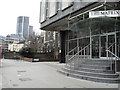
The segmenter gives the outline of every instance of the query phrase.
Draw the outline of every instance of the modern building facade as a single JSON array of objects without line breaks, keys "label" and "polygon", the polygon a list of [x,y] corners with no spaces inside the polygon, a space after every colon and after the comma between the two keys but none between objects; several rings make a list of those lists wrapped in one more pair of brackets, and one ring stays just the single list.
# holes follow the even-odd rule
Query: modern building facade
[{"label": "modern building facade", "polygon": [[18,36],[19,34],[19,37],[26,39],[30,38],[29,37],[29,17],[25,16],[19,16],[17,19],[17,28],[16,32]]},{"label": "modern building facade", "polygon": [[[114,71],[114,75],[118,75],[116,73],[120,68],[119,64],[120,60],[120,0],[113,0],[111,3],[110,0],[100,0],[102,1],[96,0],[89,1],[81,0],[66,0],[68,1],[60,0],[62,1],[56,0],[43,0],[41,1],[40,18],[41,28],[42,30],[51,31],[57,31],[60,33],[61,45],[61,58],[60,62],[65,62],[69,65],[66,67],[71,67],[68,69],[63,68],[67,74],[68,75],[85,79],[100,81],[109,82],[119,82],[120,80],[114,78],[114,80],[109,77],[110,76],[105,74],[107,73],[102,74],[97,70],[107,71],[109,75],[110,74],[107,69],[103,70],[104,69],[100,67],[103,67],[110,68],[111,71]],[[72,73],[78,73],[81,75],[76,76],[76,74],[70,74]],[[81,71],[78,72],[76,71],[80,68]],[[106,64],[102,66],[103,63],[107,63]],[[108,78],[110,79],[106,79],[106,77]]]}]

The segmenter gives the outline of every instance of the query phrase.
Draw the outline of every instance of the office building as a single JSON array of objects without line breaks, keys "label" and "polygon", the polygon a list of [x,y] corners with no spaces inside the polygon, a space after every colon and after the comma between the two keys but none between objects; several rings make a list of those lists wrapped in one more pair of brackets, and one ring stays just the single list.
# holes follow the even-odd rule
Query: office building
[{"label": "office building", "polygon": [[31,38],[32,40],[33,36],[33,32],[34,34],[33,30],[33,26],[30,25],[29,28],[29,40]]},{"label": "office building", "polygon": [[19,16],[17,19],[17,28],[16,32],[18,36],[19,34],[19,37],[26,39],[30,38],[29,37],[29,17],[25,16]]},{"label": "office building", "polygon": [[120,62],[120,0],[112,0],[114,1],[106,0],[102,0],[98,3],[99,0],[69,0],[43,0],[41,1],[40,14],[40,20],[41,28],[42,30],[51,31],[57,31],[60,33],[61,45],[61,57],[60,62],[62,63],[66,62],[67,64],[62,73],[65,73],[66,75],[88,80],[101,82],[114,83],[119,83],[120,79],[118,79],[119,75],[116,73],[120,71],[120,66],[119,68]]}]

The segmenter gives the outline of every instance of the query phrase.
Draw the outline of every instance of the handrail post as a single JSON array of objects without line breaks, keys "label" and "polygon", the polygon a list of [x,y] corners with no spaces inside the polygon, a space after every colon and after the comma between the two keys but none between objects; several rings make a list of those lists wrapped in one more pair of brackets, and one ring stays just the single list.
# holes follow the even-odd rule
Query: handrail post
[{"label": "handrail post", "polygon": [[84,50],[84,60],[85,58],[85,48]]},{"label": "handrail post", "polygon": [[112,67],[113,62],[112,61],[113,61],[114,61],[114,69],[116,74],[117,70],[117,61],[119,58],[119,57],[109,50],[105,50],[110,53],[111,53],[112,56],[115,56],[115,60],[113,60],[112,60],[114,58],[111,58],[111,65],[111,69]]},{"label": "handrail post", "polygon": [[113,67],[112,66],[113,61],[111,59],[111,72]]},{"label": "handrail post", "polygon": [[90,60],[92,57],[92,32],[90,27],[89,26],[90,32]]},{"label": "handrail post", "polygon": [[[82,53],[81,51],[81,55],[82,57]],[[82,46],[81,49],[82,51]]]},{"label": "handrail post", "polygon": [[117,63],[115,59],[115,74],[117,71]]}]

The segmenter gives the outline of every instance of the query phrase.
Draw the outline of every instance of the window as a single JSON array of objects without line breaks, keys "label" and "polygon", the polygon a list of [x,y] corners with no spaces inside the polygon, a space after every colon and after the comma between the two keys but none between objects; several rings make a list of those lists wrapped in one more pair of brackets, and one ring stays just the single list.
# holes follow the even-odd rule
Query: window
[{"label": "window", "polygon": [[61,8],[60,9],[61,0],[56,0],[56,11],[60,10]]},{"label": "window", "polygon": [[41,22],[45,21],[45,17],[46,13],[45,10],[45,4],[46,6],[45,2],[47,1],[43,0],[41,2],[40,9],[41,7],[40,11],[41,9],[40,18],[40,22]]},{"label": "window", "polygon": [[62,10],[63,10],[70,6],[71,4],[72,6],[73,0],[61,0],[62,2]]},{"label": "window", "polygon": [[45,4],[46,8],[45,6],[46,12],[45,14],[47,15],[45,15],[47,19],[48,15],[48,4],[49,4],[48,0],[46,0],[46,6]]},{"label": "window", "polygon": [[49,0],[49,17],[51,17],[55,15],[56,13],[56,0]]}]

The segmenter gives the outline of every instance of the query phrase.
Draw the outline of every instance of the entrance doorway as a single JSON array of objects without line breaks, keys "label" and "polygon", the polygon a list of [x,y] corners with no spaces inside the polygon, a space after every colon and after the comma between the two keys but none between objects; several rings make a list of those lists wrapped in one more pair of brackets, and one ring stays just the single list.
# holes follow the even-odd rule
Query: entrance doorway
[{"label": "entrance doorway", "polygon": [[92,58],[103,58],[112,57],[112,56],[109,52],[105,51],[108,50],[113,53],[116,54],[117,54],[117,50],[116,52],[117,48],[116,44],[117,45],[116,41],[117,43],[116,39],[117,41],[116,37],[116,33],[115,32],[113,33],[108,33],[101,35],[92,37]]},{"label": "entrance doorway", "polygon": [[110,53],[105,51],[108,50],[113,53],[116,54],[115,50],[116,52],[115,48],[116,50],[116,37],[115,33],[108,33],[104,35],[101,35],[101,41],[100,39],[101,43],[101,46],[100,44],[101,48],[100,53],[101,56],[99,57],[112,57]]}]

